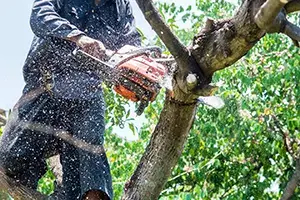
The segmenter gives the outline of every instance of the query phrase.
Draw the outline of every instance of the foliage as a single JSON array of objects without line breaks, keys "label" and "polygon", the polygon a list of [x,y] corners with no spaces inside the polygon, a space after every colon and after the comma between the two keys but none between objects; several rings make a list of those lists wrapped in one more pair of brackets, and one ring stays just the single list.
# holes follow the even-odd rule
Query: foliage
[{"label": "foliage", "polygon": [[44,176],[39,180],[38,185],[37,191],[38,191],[44,194],[49,195],[53,193],[55,188],[55,176],[49,167],[48,168],[48,169]]}]

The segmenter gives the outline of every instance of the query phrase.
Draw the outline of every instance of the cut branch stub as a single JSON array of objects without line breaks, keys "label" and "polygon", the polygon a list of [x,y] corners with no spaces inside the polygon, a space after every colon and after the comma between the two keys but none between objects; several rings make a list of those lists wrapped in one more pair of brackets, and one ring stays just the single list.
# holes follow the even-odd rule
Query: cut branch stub
[{"label": "cut branch stub", "polygon": [[203,92],[211,81],[211,77],[209,77],[205,76],[201,68],[192,55],[188,55],[188,57],[186,58],[176,59],[178,65],[180,66],[175,74],[174,78],[175,80],[175,84],[173,87],[174,89],[175,99],[180,101],[183,102],[189,103],[190,102],[195,102],[195,101],[200,95],[205,96]]}]

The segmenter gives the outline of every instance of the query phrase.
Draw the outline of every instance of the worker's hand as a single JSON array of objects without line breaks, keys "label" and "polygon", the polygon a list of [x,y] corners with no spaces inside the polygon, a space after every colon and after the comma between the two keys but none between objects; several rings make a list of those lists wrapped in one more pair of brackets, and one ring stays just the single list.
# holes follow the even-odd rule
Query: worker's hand
[{"label": "worker's hand", "polygon": [[99,41],[84,35],[79,35],[81,36],[78,36],[70,38],[71,41],[75,42],[77,46],[87,53],[91,55],[100,59],[106,57],[106,49],[102,42]]}]

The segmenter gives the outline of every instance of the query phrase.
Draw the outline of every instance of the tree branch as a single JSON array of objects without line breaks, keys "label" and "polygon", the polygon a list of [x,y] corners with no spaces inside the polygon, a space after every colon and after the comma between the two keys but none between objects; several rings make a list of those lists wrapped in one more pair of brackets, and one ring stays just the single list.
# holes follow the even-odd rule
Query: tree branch
[{"label": "tree branch", "polygon": [[294,1],[282,0],[267,0],[262,6],[259,11],[255,17],[255,21],[259,27],[269,33],[282,33],[290,37],[296,46],[299,47],[300,35],[300,28],[297,26],[288,21],[286,17],[286,10],[282,8],[288,8],[289,10],[288,12],[296,11],[300,9],[300,4],[299,0]]},{"label": "tree branch", "polygon": [[292,147],[292,143],[290,138],[287,132],[282,132],[282,135],[285,147],[287,152],[295,159],[295,154]]},{"label": "tree branch", "polygon": [[[278,119],[276,115],[272,115],[272,117],[274,121],[274,127],[278,129],[282,137],[284,144],[285,147],[287,152],[291,155],[294,160],[296,160],[297,159],[294,151],[292,145],[293,147],[293,142],[292,142],[290,137],[288,131],[284,131],[282,128],[282,126],[279,119]],[[273,131],[274,131],[276,132],[277,131],[273,129]]]},{"label": "tree branch", "polygon": [[300,0],[293,0],[289,2],[284,6],[286,7],[284,7],[287,13],[287,14],[298,11],[300,10]]},{"label": "tree branch", "polygon": [[[199,65],[191,55],[188,49],[179,41],[178,37],[174,34],[170,28],[164,21],[158,11],[155,7],[152,0],[136,0],[136,1],[144,15],[146,19],[152,27],[157,34],[161,39],[174,57],[176,61],[178,69],[174,77],[175,81],[174,84],[175,84],[174,88],[177,88],[174,93],[177,100],[184,102],[194,102],[197,97],[202,93],[211,90],[207,85],[211,82],[211,77],[205,76]],[[190,74],[196,77],[195,81],[191,84],[187,79]],[[185,94],[189,94],[188,96]]]},{"label": "tree branch", "polygon": [[193,123],[195,111],[197,107],[196,104],[183,106],[167,100],[166,99],[164,108],[160,116],[160,119],[151,138],[150,142],[138,166],[130,180],[125,186],[125,192],[121,200],[153,200],[158,199],[159,195],[179,158],[181,154],[190,129]]},{"label": "tree branch", "polygon": [[287,185],[282,195],[281,200],[287,200],[291,199],[291,198],[294,194],[294,192],[300,182],[300,160],[299,158],[294,162],[296,162],[295,171],[292,176]]},{"label": "tree branch", "polygon": [[11,196],[16,200],[36,200],[47,199],[47,197],[38,192],[21,185],[17,183],[8,177],[3,173],[3,169],[0,168],[0,192],[8,193]]},{"label": "tree branch", "polygon": [[[284,27],[283,33],[291,38],[291,39],[299,42],[300,40],[300,28],[297,26],[288,21],[286,23],[285,29]],[[299,45],[298,46],[299,48]]]},{"label": "tree branch", "polygon": [[300,182],[300,147],[298,147],[297,153],[294,152],[293,147],[293,142],[292,142],[288,132],[283,130],[279,120],[276,115],[272,115],[272,117],[274,121],[274,127],[276,127],[279,131],[282,136],[284,144],[285,147],[287,152],[291,155],[296,164],[295,165],[295,170],[286,187],[281,197],[281,200],[289,200],[294,194],[294,192],[296,188]]},{"label": "tree branch", "polygon": [[[255,17],[255,21],[258,26],[259,27],[264,30],[267,30],[274,29],[274,22],[278,15],[281,11],[282,9],[288,1],[289,0],[267,0],[261,7],[257,13]],[[277,23],[275,26],[277,27]]]},{"label": "tree branch", "polygon": [[228,20],[216,21],[209,20],[206,25],[199,34],[195,36],[192,49],[190,50],[204,73],[208,76],[212,76],[214,72],[225,68],[233,64],[247,53],[266,32],[262,30],[255,24],[254,18],[257,12],[265,1],[263,0],[244,0],[234,17]]},{"label": "tree branch", "polygon": [[[174,84],[181,90],[176,90],[175,94],[175,98],[183,102],[194,101],[195,97],[193,95],[185,96],[184,94],[198,93],[200,89],[201,93],[205,88],[207,91],[207,85],[211,82],[211,77],[205,75],[199,65],[191,55],[188,49],[182,44],[178,38],[172,31],[169,26],[165,23],[158,11],[155,7],[152,0],[136,0],[136,1],[144,15],[146,19],[174,57],[176,61],[178,69],[174,76],[175,82]],[[194,75],[197,79],[191,84],[187,83],[187,78],[189,75]],[[196,94],[197,98],[200,94]]]},{"label": "tree branch", "polygon": [[188,54],[188,51],[186,47],[179,41],[178,37],[174,34],[170,28],[164,21],[158,11],[155,7],[152,0],[136,0],[137,3],[144,15],[146,19],[164,43],[172,55],[176,58],[182,57],[185,55],[183,54]]}]

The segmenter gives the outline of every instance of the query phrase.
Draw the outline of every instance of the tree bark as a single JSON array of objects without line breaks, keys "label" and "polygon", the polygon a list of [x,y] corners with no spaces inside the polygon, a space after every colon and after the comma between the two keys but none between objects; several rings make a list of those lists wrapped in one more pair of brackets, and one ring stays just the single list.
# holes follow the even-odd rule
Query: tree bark
[{"label": "tree bark", "polygon": [[122,199],[125,200],[136,200],[140,199],[147,200],[151,200],[158,199],[160,193],[173,168],[177,162],[182,152],[186,139],[187,141],[188,134],[193,123],[195,113],[197,108],[196,104],[184,105],[178,104],[167,99],[163,110],[161,114],[159,123],[158,123],[147,148],[135,172],[125,187],[125,193]]},{"label": "tree bark", "polygon": [[291,178],[287,184],[286,188],[285,189],[281,198],[281,200],[287,200],[291,199],[294,194],[295,189],[297,188],[300,182],[300,159],[298,159],[295,161],[296,163],[295,171]]},{"label": "tree bark", "polygon": [[36,191],[30,189],[19,184],[14,182],[11,178],[7,177],[3,172],[4,171],[0,169],[0,193],[7,193],[16,200],[37,200],[47,199],[46,196],[43,195]]},{"label": "tree bark", "polygon": [[204,73],[208,76],[212,76],[214,72],[225,68],[233,64],[246,54],[264,35],[265,31],[260,29],[256,24],[254,18],[264,1],[265,0],[245,0],[240,7],[232,19],[219,21],[208,20],[205,27],[194,39],[193,45],[190,49],[192,54],[195,58]]}]

